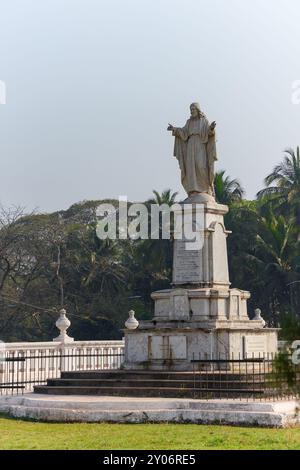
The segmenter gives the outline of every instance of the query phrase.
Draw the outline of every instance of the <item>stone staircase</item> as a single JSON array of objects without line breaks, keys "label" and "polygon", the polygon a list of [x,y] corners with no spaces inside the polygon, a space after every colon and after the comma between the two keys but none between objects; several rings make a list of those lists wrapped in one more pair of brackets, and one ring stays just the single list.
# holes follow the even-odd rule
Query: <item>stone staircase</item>
[{"label": "stone staircase", "polygon": [[122,370],[105,371],[62,372],[60,379],[48,379],[47,385],[34,386],[34,393],[56,395],[90,395],[140,397],[193,398],[239,398],[258,397],[266,393],[265,386],[265,376],[261,374],[248,375],[229,372],[180,372],[158,371]]}]

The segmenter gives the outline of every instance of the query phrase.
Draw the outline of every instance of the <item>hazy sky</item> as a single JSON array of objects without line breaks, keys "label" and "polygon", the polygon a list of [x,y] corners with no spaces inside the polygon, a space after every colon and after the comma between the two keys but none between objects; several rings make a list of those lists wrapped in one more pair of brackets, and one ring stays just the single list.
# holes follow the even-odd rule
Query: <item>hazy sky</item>
[{"label": "hazy sky", "polygon": [[6,205],[17,204],[46,211],[66,208],[76,201],[128,195],[129,200],[142,200],[149,197],[153,189],[162,190],[169,187],[182,192],[177,161],[172,157],[173,139],[166,130],[167,124],[183,125],[189,115],[189,103],[198,101],[210,120],[217,120],[219,168],[240,179],[251,198],[261,186],[263,178],[282,157],[282,152],[286,147],[300,145],[300,106],[291,103],[292,83],[300,78],[300,0],[4,0],[0,0],[0,80],[5,81],[7,89],[7,104],[0,106],[0,146],[1,176],[0,201]]}]

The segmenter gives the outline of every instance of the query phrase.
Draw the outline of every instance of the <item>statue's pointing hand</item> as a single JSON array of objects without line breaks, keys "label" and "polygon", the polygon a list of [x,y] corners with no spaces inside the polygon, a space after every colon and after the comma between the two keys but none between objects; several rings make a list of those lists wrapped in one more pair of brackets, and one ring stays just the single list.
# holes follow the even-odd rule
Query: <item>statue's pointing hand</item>
[{"label": "statue's pointing hand", "polygon": [[167,130],[169,131],[173,131],[174,130],[174,126],[169,123]]},{"label": "statue's pointing hand", "polygon": [[216,121],[213,121],[210,125],[210,130],[213,131],[215,129],[216,125]]}]

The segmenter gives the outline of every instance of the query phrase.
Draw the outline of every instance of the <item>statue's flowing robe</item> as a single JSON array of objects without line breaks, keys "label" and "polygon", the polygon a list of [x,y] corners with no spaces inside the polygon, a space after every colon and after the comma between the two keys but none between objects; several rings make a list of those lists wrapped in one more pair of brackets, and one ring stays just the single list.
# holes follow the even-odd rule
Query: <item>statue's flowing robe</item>
[{"label": "statue's flowing robe", "polygon": [[174,128],[173,133],[175,137],[174,156],[178,159],[181,172],[181,178],[182,184],[187,193],[196,192],[202,192],[214,195],[214,190],[213,186],[214,180],[214,163],[217,159],[215,136],[215,132],[210,130],[210,124],[204,115],[196,119],[190,117],[183,128]]}]

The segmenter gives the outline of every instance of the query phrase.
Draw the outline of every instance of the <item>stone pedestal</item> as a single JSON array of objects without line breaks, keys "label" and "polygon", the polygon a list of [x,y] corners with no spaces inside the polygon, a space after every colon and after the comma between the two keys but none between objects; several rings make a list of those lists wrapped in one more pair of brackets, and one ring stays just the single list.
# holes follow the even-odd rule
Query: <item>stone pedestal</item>
[{"label": "stone pedestal", "polygon": [[[200,195],[192,198],[189,198],[181,204],[182,210],[175,211],[175,222],[173,270],[172,282],[174,286],[179,285],[187,285],[206,286],[210,287],[217,286],[230,286],[229,278],[226,239],[230,232],[225,229],[224,222],[224,216],[228,211],[228,206],[217,204],[211,196],[201,197]],[[186,214],[188,220],[190,212],[193,223],[193,230],[197,232],[199,248],[195,242],[188,241],[184,235],[183,225],[185,220],[182,214]],[[192,247],[196,245],[195,249]]]},{"label": "stone pedestal", "polygon": [[[250,296],[250,292],[230,288],[226,240],[229,232],[225,230],[223,217],[228,211],[227,206],[217,204],[211,196],[200,195],[182,202],[192,213],[192,218],[199,234],[200,246],[187,245],[187,239],[174,240],[174,254],[172,288],[152,293],[154,304],[154,318],[150,321],[141,322],[136,330],[125,330],[125,369],[156,369],[189,370],[193,368],[192,359],[202,358],[235,358],[256,357],[275,353],[277,349],[277,330],[264,328],[264,319],[250,320],[247,311],[247,300]],[[201,212],[203,217],[197,217]],[[175,218],[180,216],[179,212]]]}]

